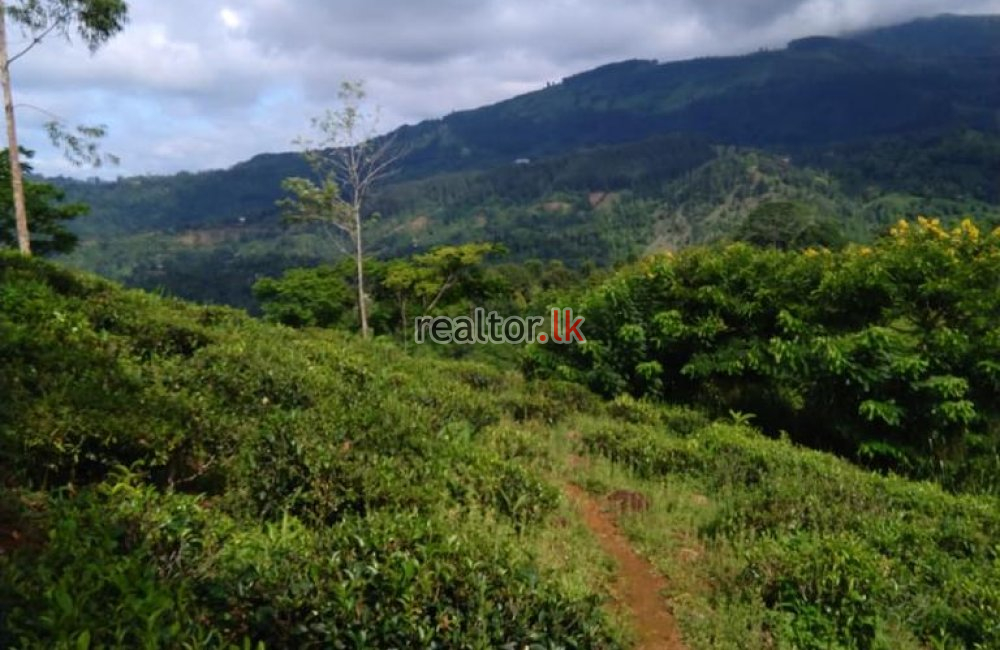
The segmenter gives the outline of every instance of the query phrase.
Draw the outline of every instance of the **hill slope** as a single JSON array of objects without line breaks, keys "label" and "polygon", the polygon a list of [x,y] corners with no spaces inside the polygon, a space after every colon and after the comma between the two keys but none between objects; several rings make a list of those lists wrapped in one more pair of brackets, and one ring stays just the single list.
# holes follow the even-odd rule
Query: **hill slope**
[{"label": "hill slope", "polygon": [[[864,240],[896,220],[926,214],[951,219],[970,216],[984,223],[1000,222],[999,184],[991,171],[1000,165],[1000,138],[970,131],[943,136],[901,137],[787,156],[752,150],[710,146],[703,140],[681,136],[658,137],[637,143],[597,148],[489,171],[444,174],[385,187],[369,207],[385,217],[369,223],[368,252],[382,258],[402,256],[437,245],[481,241],[501,242],[510,251],[507,260],[556,259],[574,267],[587,263],[609,265],[654,250],[672,250],[733,235],[753,209],[768,201],[792,201],[806,205],[815,214],[836,224],[852,239]],[[288,228],[262,217],[258,220],[216,222],[211,225],[87,238],[67,262],[135,286],[161,290],[190,299],[255,308],[250,288],[259,277],[277,275],[289,267],[331,262],[344,253],[326,233],[301,227]]]},{"label": "hill slope", "polygon": [[641,553],[669,579],[668,599],[691,649],[788,647],[995,647],[1000,641],[999,511],[994,498],[948,495],[933,485],[871,475],[834,457],[765,438],[747,427],[710,422],[698,412],[623,399],[605,404],[573,384],[527,382],[518,374],[480,365],[414,358],[381,341],[367,343],[331,332],[299,332],[257,323],[234,311],[166,300],[12,255],[0,254],[0,578],[0,645],[22,647],[381,647],[626,647],[605,609],[612,566],[558,490],[572,481],[622,513],[621,524]]},{"label": "hill slope", "polygon": [[[995,108],[1000,102],[1000,66],[994,65],[1000,34],[1000,17],[940,17],[857,34],[842,39],[821,37],[796,40],[785,49],[745,55],[666,63],[639,60],[616,63],[568,77],[558,84],[496,104],[401,128],[396,134],[411,152],[400,169],[405,178],[421,178],[437,172],[487,168],[511,163],[515,158],[549,156],[597,145],[633,141],[668,132],[699,133],[712,142],[770,148],[825,144],[930,129],[953,129],[959,126],[996,130]],[[97,208],[98,221],[110,221],[112,230],[183,227],[188,223],[211,224],[216,217],[256,219],[260,212],[271,213],[281,179],[305,170],[297,153],[260,155],[227,171],[131,179],[89,188],[64,180]],[[137,189],[145,202],[115,204],[115,194]]]}]

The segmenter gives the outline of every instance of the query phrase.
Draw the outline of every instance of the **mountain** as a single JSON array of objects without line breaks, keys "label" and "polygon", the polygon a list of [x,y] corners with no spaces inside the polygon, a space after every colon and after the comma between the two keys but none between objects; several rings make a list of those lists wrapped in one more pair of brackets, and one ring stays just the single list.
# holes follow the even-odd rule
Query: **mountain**
[{"label": "mountain", "polygon": [[943,15],[935,18],[920,19],[901,25],[864,31],[850,36],[855,40],[890,54],[920,61],[932,62],[953,59],[962,60],[995,59],[1000,56],[1000,16],[967,16]]},{"label": "mountain", "polygon": [[[759,202],[781,197],[814,203],[858,237],[894,218],[919,211],[993,218],[1000,195],[995,171],[1000,164],[1000,18],[943,16],[838,37],[805,37],[780,50],[668,63],[635,59],[603,66],[507,101],[402,128],[394,134],[409,151],[392,185],[384,187],[371,206],[383,217],[370,233],[374,252],[394,256],[437,244],[482,239],[505,242],[515,256],[612,263],[657,246],[680,246],[726,235]],[[143,286],[161,286],[191,298],[248,305],[251,280],[289,266],[329,259],[331,246],[308,231],[282,229],[274,202],[282,197],[281,179],[307,172],[299,154],[264,154],[225,170],[93,183],[56,179],[72,199],[90,203],[94,214],[78,223],[85,244],[71,262]],[[241,286],[222,290],[201,288],[204,273]]]},{"label": "mountain", "polygon": [[[638,140],[665,132],[698,133],[718,142],[767,147],[825,144],[955,125],[996,129],[996,107],[1000,101],[999,67],[990,65],[1000,38],[1000,17],[957,18],[946,16],[840,38],[814,37],[791,42],[786,49],[733,57],[707,58],[669,63],[635,60],[611,64],[567,78],[544,89],[489,106],[402,129],[399,135],[416,147],[409,163],[415,174],[502,164],[517,158],[551,155],[582,147]],[[952,43],[951,49],[921,50],[918,43],[923,40]],[[926,36],[938,32],[943,35],[936,39]]]}]

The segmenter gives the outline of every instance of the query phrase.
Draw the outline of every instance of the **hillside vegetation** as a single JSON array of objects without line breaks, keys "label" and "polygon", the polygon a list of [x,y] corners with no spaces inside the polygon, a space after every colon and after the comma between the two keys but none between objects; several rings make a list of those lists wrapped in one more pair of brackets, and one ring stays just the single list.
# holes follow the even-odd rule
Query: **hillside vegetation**
[{"label": "hillside vegetation", "polygon": [[516,373],[483,365],[410,357],[387,341],[363,342],[339,333],[268,326],[233,311],[162,299],[15,255],[0,255],[0,472],[0,643],[6,647],[463,647],[612,648],[627,645],[630,632],[607,605],[612,566],[603,558],[559,488],[572,480],[600,496],[619,488],[633,489],[654,505],[621,519],[640,550],[668,575],[685,640],[691,648],[850,648],[993,647],[999,643],[998,506],[992,497],[950,496],[936,486],[870,475],[828,455],[769,440],[743,424],[715,424],[698,412],[621,397],[606,404],[573,383],[526,381]]},{"label": "hillside vegetation", "polygon": [[[369,209],[381,216],[369,225],[370,251],[385,260],[441,245],[485,241],[503,244],[510,252],[507,261],[560,260],[574,268],[588,263],[606,267],[656,250],[669,250],[738,236],[740,228],[755,208],[772,201],[795,201],[833,224],[850,239],[864,242],[899,218],[933,213],[949,221],[971,216],[983,223],[1000,222],[996,182],[986,171],[1000,163],[1000,139],[983,133],[964,132],[924,139],[892,139],[792,157],[729,147],[713,147],[701,139],[684,136],[659,137],[637,143],[596,149],[483,172],[456,173],[388,185],[376,195]],[[98,206],[93,212],[119,214],[131,224],[118,234],[94,231],[109,225],[101,218],[80,220],[79,228],[92,232],[66,262],[132,285],[192,299],[256,309],[250,287],[262,276],[276,276],[288,268],[334,262],[343,255],[335,240],[318,228],[281,226],[274,201],[280,196],[280,178],[246,179],[271,200],[254,212],[213,212],[191,195],[187,213],[173,213],[167,202],[146,213],[127,199],[131,192],[159,194],[155,181],[136,182],[134,189],[97,186],[70,190],[73,197]],[[216,177],[209,175],[202,191],[212,194]]]},{"label": "hillside vegetation", "polygon": [[[487,241],[504,244],[520,258],[560,259],[569,265],[618,263],[648,252],[731,236],[760,201],[790,199],[804,202],[839,224],[851,240],[863,241],[898,219],[926,214],[996,220],[1000,196],[994,171],[1000,163],[995,107],[1000,103],[996,42],[1000,42],[1000,26],[995,17],[944,16],[837,38],[817,37],[798,40],[779,50],[678,62],[624,61],[584,72],[507,101],[398,129],[392,136],[408,152],[367,212],[379,216],[368,239],[373,253],[384,259],[447,244]],[[274,276],[291,267],[333,262],[340,253],[315,230],[286,231],[275,203],[282,198],[281,180],[308,173],[300,154],[262,154],[226,170],[90,182],[54,179],[71,200],[91,205],[92,215],[73,225],[83,244],[68,262],[139,288],[162,289],[184,298],[254,308],[250,287],[262,275]]]},{"label": "hillside vegetation", "polygon": [[758,248],[739,244],[647,258],[571,302],[587,320],[587,345],[535,347],[528,366],[535,374],[579,381],[610,397],[624,393],[656,399],[692,401],[717,413],[748,412],[771,433],[781,432],[811,446],[832,450],[875,466],[934,479],[956,488],[1000,493],[1000,423],[997,403],[1000,305],[995,277],[1000,259],[1000,228],[984,233],[969,220],[948,231],[937,221],[922,218],[915,222],[900,221],[889,235],[870,246],[852,246],[837,252],[812,248],[800,252]]},{"label": "hillside vegetation", "polygon": [[411,360],[389,345],[367,345],[329,333],[302,333],[258,323],[235,312],[170,302],[5,254],[0,259],[0,467],[3,477],[0,572],[0,644],[4,647],[197,647],[264,643],[268,647],[554,647],[560,644],[597,648],[617,646],[595,595],[568,591],[554,574],[540,569],[524,539],[555,510],[559,493],[541,477],[543,466],[523,419],[552,419],[594,400],[575,387],[537,385],[528,392],[518,376],[470,365]]}]

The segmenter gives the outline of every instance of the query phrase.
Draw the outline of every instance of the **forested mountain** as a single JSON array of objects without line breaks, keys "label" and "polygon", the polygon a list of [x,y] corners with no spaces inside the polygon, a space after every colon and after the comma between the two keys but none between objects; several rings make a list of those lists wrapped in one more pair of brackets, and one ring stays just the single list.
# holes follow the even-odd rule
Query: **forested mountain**
[{"label": "forested mountain", "polygon": [[[1000,138],[996,110],[1000,102],[1000,18],[943,16],[836,38],[816,37],[797,40],[780,50],[668,63],[634,60],[603,66],[504,102],[399,129],[395,134],[409,153],[370,207],[380,218],[373,230],[373,253],[394,256],[442,243],[487,240],[506,244],[515,258],[560,258],[573,265],[587,260],[606,265],[657,247],[677,247],[728,235],[755,206],[769,200],[803,200],[858,239],[898,218],[924,213],[994,219],[1000,199]],[[186,297],[249,306],[249,288],[256,276],[337,256],[336,247],[307,230],[290,231],[281,225],[275,202],[282,197],[281,179],[307,172],[300,154],[263,154],[226,170],[88,183],[58,178],[72,199],[92,205],[92,214],[76,226],[85,243],[71,262],[147,289],[160,286]],[[201,279],[210,268],[216,281],[209,290]]]},{"label": "forested mountain", "polygon": [[853,35],[852,38],[884,52],[921,61],[940,61],[946,59],[986,59],[1000,57],[1000,41],[997,37],[1000,30],[1000,16],[966,16],[944,15],[934,18],[917,20],[901,25],[870,30]]}]

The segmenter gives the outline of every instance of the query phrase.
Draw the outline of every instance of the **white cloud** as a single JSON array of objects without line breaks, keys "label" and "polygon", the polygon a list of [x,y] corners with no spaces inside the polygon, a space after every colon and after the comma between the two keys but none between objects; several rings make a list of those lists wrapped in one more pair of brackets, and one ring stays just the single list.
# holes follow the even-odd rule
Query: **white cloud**
[{"label": "white cloud", "polygon": [[244,23],[237,12],[228,7],[224,7],[219,11],[219,16],[222,22],[227,29],[234,30],[240,28]]}]

